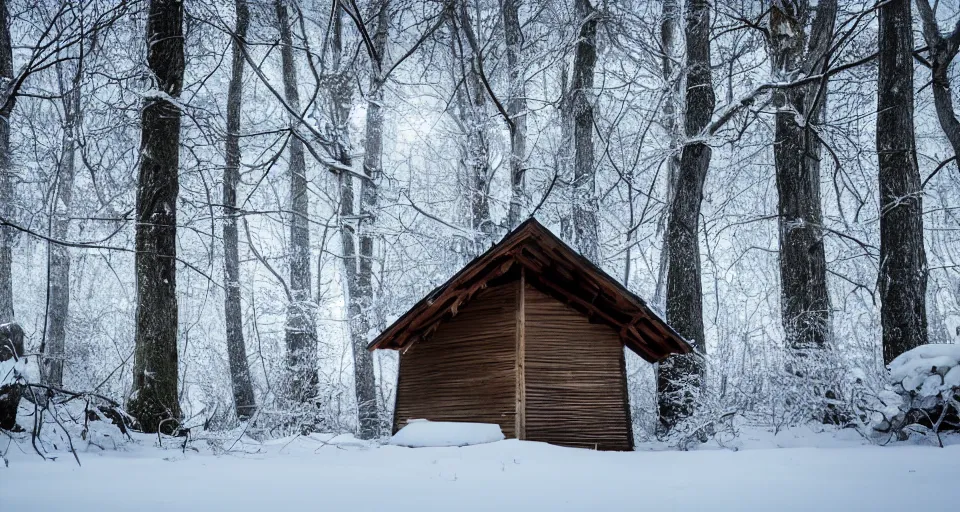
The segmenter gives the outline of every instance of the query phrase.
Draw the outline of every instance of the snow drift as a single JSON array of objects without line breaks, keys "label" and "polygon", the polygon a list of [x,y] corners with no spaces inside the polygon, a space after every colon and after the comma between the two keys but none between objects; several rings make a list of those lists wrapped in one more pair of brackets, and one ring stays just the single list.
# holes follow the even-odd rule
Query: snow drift
[{"label": "snow drift", "polygon": [[436,422],[423,419],[412,420],[389,440],[389,444],[393,445],[417,448],[424,447],[456,447],[489,443],[504,440],[504,436],[499,425],[495,424],[459,422]]}]

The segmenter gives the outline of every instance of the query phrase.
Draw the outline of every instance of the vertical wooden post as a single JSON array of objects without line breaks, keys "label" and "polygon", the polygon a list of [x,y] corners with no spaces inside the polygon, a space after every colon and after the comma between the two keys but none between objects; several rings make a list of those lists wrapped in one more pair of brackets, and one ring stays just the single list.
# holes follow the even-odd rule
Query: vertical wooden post
[{"label": "vertical wooden post", "polygon": [[405,352],[404,350],[398,350],[397,375],[397,379],[395,391],[394,402],[393,415],[391,431],[391,435],[395,435],[400,428],[397,416],[397,407],[400,403],[401,380],[403,373],[401,370],[403,357]]},{"label": "vertical wooden post", "polygon": [[627,382],[627,372],[625,358],[625,346],[621,346],[619,361],[619,368],[622,379],[622,385],[621,389],[623,396],[624,409],[627,422],[627,427],[629,451],[635,450],[635,442],[633,430],[632,416],[630,404],[628,383]]},{"label": "vertical wooden post", "polygon": [[525,392],[525,282],[525,269],[521,267],[520,274],[520,278],[518,282],[519,287],[517,293],[517,322],[516,341],[517,345],[516,352],[516,423],[515,427],[516,431],[516,437],[521,440],[526,438],[525,425],[525,413],[526,409]]}]

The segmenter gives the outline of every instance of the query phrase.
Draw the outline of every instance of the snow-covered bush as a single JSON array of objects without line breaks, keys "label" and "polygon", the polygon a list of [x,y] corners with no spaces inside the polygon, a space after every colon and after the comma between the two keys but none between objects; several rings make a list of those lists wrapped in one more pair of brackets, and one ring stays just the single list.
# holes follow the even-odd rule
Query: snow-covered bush
[{"label": "snow-covered bush", "polygon": [[[718,354],[708,354],[706,358],[707,372],[705,385],[699,389],[692,415],[679,423],[669,432],[657,431],[658,439],[679,449],[694,449],[697,444],[707,441],[730,446],[743,426],[757,426],[771,429],[774,433],[799,426],[823,424],[852,429],[870,441],[876,442],[871,415],[883,405],[878,406],[886,382],[884,369],[870,361],[853,357],[839,349],[790,349],[782,346],[755,359],[736,366],[730,365],[730,359]],[[656,406],[655,397],[651,397],[649,407],[655,420]],[[641,429],[642,440],[654,435]]]},{"label": "snow-covered bush", "polygon": [[863,372],[854,368],[833,349],[808,348],[804,349],[785,349],[781,355],[779,367],[765,375],[767,394],[762,408],[767,410],[769,422],[776,428],[799,425],[810,421],[841,426],[851,426],[859,415],[858,406],[855,398],[862,383]]},{"label": "snow-covered bush", "polygon": [[887,385],[878,397],[878,404],[872,418],[872,427],[878,431],[895,433],[903,438],[905,427],[917,424],[935,431],[960,429],[960,344],[929,344],[912,349],[899,356],[888,365]]}]

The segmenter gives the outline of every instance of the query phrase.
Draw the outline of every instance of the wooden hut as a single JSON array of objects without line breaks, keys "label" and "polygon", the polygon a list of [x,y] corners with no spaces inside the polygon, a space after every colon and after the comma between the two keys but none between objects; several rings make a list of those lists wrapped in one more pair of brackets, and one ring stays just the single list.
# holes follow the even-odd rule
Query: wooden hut
[{"label": "wooden hut", "polygon": [[368,349],[392,349],[401,351],[393,426],[394,433],[412,419],[498,423],[507,437],[604,450],[631,450],[633,445],[623,346],[654,363],[673,353],[688,353],[691,347],[638,297],[559,239],[534,219],[530,219],[425,297],[374,340]]}]

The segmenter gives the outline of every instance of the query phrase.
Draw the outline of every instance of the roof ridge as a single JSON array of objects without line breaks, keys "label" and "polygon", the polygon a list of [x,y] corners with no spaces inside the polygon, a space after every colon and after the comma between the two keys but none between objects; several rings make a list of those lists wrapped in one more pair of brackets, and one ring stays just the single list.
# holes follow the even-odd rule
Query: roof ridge
[{"label": "roof ridge", "polygon": [[533,273],[541,288],[593,320],[601,321],[620,331],[621,338],[626,345],[649,361],[659,360],[674,352],[686,353],[691,351],[690,345],[638,296],[616,279],[565,242],[535,218],[531,216],[425,296],[371,342],[367,349],[386,348],[405,349],[425,332],[429,333],[449,317],[453,316],[492,280],[507,274],[514,265],[519,264]]}]

